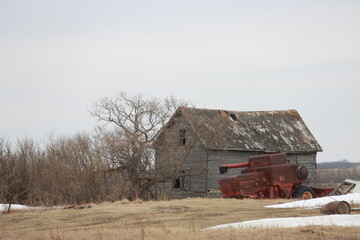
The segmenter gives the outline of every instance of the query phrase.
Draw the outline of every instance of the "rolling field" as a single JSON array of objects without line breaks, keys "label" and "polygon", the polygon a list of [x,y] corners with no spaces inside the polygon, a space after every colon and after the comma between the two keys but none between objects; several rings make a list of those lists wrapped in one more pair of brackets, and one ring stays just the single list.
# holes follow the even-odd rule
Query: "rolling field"
[{"label": "rolling field", "polygon": [[220,224],[265,218],[311,216],[320,215],[319,210],[273,209],[264,208],[265,205],[287,202],[288,200],[264,200],[208,199],[199,199],[192,199],[164,201],[135,202],[123,201],[112,203],[93,204],[90,209],[58,209],[36,210],[20,210],[0,216],[0,239],[51,239],[55,240],[66,239],[205,239],[312,239],[359,239],[360,229],[353,227],[336,227],[316,226],[297,228],[263,229],[240,229],[202,230],[205,228]]}]

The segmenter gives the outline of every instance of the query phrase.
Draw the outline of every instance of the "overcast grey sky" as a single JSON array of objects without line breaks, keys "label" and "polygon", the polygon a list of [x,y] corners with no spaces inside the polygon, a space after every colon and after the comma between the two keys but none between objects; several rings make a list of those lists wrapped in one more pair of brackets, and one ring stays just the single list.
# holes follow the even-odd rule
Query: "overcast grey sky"
[{"label": "overcast grey sky", "polygon": [[360,0],[324,1],[228,1],[195,0],[169,1],[110,1],[70,0],[66,1],[0,0],[0,135],[12,140],[26,136],[41,141],[46,141],[50,132],[56,136],[73,134],[80,131],[90,131],[96,123],[87,112],[98,98],[114,95],[116,91],[126,91],[131,94],[143,93],[147,96],[163,97],[171,94],[192,102],[198,107],[244,111],[249,110],[274,110],[297,109],[325,152],[318,154],[318,162],[339,160],[360,161]]}]

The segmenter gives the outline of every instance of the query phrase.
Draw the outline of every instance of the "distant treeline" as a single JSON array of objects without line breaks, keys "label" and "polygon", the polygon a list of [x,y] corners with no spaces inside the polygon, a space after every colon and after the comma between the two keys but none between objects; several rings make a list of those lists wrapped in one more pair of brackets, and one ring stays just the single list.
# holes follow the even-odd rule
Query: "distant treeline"
[{"label": "distant treeline", "polygon": [[74,136],[51,139],[45,147],[41,148],[30,139],[19,140],[15,147],[6,141],[0,138],[0,203],[14,203],[39,205],[79,204],[88,201],[94,202],[118,200],[127,197],[126,179],[125,175],[115,175],[107,171],[110,169],[104,156],[106,152],[101,149],[105,146],[98,143],[95,138],[91,137],[87,134],[78,134]]},{"label": "distant treeline", "polygon": [[345,160],[340,160],[342,161],[330,162],[318,163],[317,166],[318,167],[316,175],[316,184],[323,187],[329,186],[330,187],[334,187],[339,184],[343,182],[345,179],[360,180],[360,163],[352,162]]},{"label": "distant treeline", "polygon": [[316,184],[318,185],[329,186],[333,186],[343,182],[346,179],[356,180],[360,181],[360,167],[355,167],[353,168],[335,168],[317,169],[316,178]]},{"label": "distant treeline", "polygon": [[318,163],[317,166],[320,169],[336,169],[349,168],[353,168],[359,166],[360,166],[360,162],[350,162],[346,160],[342,160],[340,161],[332,162],[328,162]]}]

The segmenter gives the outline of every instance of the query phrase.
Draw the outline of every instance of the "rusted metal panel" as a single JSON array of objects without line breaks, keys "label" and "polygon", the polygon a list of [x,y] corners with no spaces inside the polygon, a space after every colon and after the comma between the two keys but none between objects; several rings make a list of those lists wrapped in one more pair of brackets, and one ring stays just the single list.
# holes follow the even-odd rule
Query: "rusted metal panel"
[{"label": "rusted metal panel", "polygon": [[308,172],[306,168],[300,165],[289,164],[286,158],[286,153],[280,153],[278,154],[271,154],[254,157],[250,157],[248,162],[239,164],[225,165],[220,166],[220,169],[226,168],[247,167],[241,171],[241,175],[221,178],[219,182],[220,187],[223,197],[229,197],[238,198],[243,197],[266,198],[276,198],[280,197],[287,198],[291,198],[293,193],[298,186],[305,181],[308,175]]},{"label": "rusted metal panel", "polygon": [[249,157],[249,161],[250,165],[249,167],[253,168],[256,167],[269,166],[274,165],[287,164],[288,162],[287,158],[285,153],[280,153],[276,154],[272,154]]},{"label": "rusted metal panel", "polygon": [[250,197],[257,198],[261,197],[262,192],[267,190],[263,183],[264,175],[263,173],[250,173],[250,174],[234,176],[224,178],[219,180],[221,186],[221,190],[223,197]]}]

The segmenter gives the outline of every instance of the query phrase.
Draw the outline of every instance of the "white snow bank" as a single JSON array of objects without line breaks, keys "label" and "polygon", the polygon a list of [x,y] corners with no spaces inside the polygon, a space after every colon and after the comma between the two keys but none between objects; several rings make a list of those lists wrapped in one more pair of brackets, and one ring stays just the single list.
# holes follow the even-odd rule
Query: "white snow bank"
[{"label": "white snow bank", "polygon": [[264,207],[271,208],[306,208],[310,209],[319,208],[324,205],[330,202],[335,201],[345,201],[349,203],[350,204],[360,204],[360,193],[351,193],[351,194],[335,196],[330,196],[319,198],[305,200],[297,201],[287,203],[272,205],[266,206]]},{"label": "white snow bank", "polygon": [[300,227],[312,225],[335,226],[360,226],[360,214],[352,214],[350,215],[332,215],[320,216],[302,217],[280,218],[262,219],[258,220],[246,221],[237,223],[225,224],[214,226],[206,229],[238,228],[283,228]]},{"label": "white snow bank", "polygon": [[[25,209],[29,209],[32,207],[28,207],[24,205],[16,204],[12,204],[10,210],[16,210],[14,209],[18,210]],[[0,204],[0,211],[6,211],[8,209],[9,205],[10,204]]]}]

